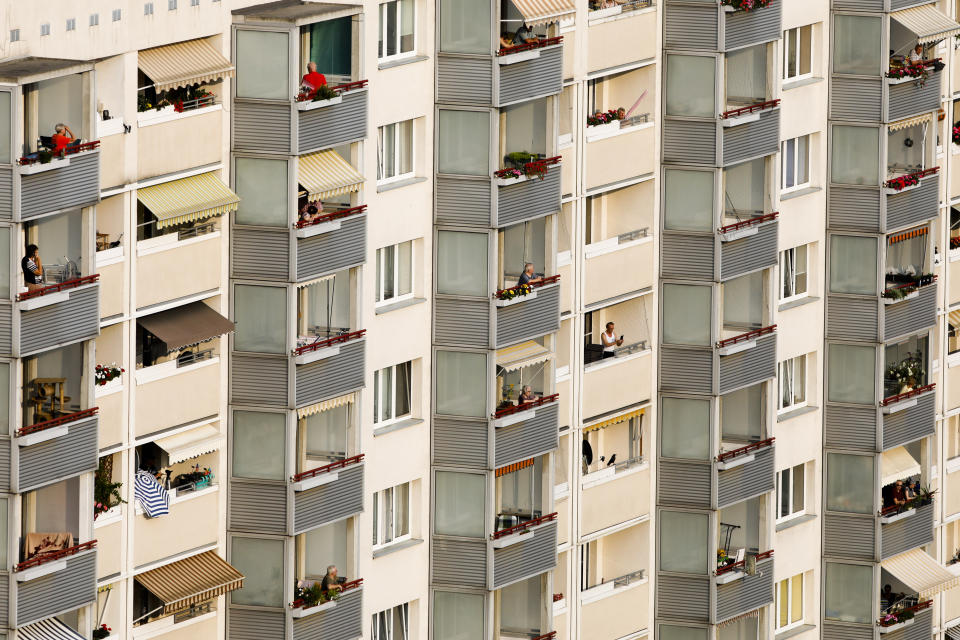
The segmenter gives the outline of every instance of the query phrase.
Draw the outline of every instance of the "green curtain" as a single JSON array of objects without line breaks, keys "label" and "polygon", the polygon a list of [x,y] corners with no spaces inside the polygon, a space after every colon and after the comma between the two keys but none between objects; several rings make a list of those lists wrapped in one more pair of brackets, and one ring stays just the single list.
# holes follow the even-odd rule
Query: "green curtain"
[{"label": "green curtain", "polygon": [[351,51],[352,17],[348,16],[338,19],[316,23],[303,28],[310,30],[310,53],[309,60],[317,63],[318,71],[324,74],[351,76]]}]

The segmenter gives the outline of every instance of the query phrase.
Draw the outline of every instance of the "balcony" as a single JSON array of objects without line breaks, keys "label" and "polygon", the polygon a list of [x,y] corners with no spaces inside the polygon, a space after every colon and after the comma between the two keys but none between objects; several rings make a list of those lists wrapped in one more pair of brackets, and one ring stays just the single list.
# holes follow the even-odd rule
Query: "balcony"
[{"label": "balcony", "polygon": [[541,455],[557,449],[559,445],[558,432],[558,393],[540,397],[533,401],[499,410],[494,415],[492,422],[494,430],[494,467],[499,468],[509,464]]},{"label": "balcony", "polygon": [[[161,110],[151,110],[138,113],[137,124],[137,175],[139,180],[175,173],[220,162],[222,157],[222,135],[224,119],[229,119],[229,115],[211,94],[210,97],[183,103],[182,111],[177,112],[172,105]],[[176,149],[177,153],[162,153],[160,149]],[[112,180],[107,185],[120,184]]]},{"label": "balcony", "polygon": [[[563,71],[563,52],[562,37],[542,38],[535,42],[503,48],[488,56],[442,53],[437,55],[437,101],[446,104],[475,104],[499,107],[559,93],[562,89]],[[493,87],[499,87],[497,95],[493,94]]]},{"label": "balcony", "polygon": [[100,288],[98,282],[99,274],[80,277],[19,294],[17,306],[20,311],[20,355],[24,356],[77,342],[95,338],[99,333],[100,312],[99,308]]},{"label": "balcony", "polygon": [[[364,386],[365,366],[365,330],[359,330],[324,339],[317,339],[296,347],[292,352],[292,359],[295,365],[295,403],[297,407],[302,407],[358,390]],[[236,377],[236,364],[234,373]]]},{"label": "balcony", "polygon": [[650,389],[653,372],[651,351],[645,342],[627,346],[613,358],[602,359],[592,363],[584,369],[583,377],[582,412],[586,419],[600,416],[635,403],[638,398],[638,391]]},{"label": "balcony", "polygon": [[717,490],[717,507],[722,508],[773,491],[776,485],[776,476],[774,464],[774,437],[721,453],[716,457],[714,467]]},{"label": "balcony", "polygon": [[642,571],[640,577],[624,576],[611,581],[612,588],[600,597],[581,600],[581,615],[580,619],[581,637],[587,637],[597,640],[614,640],[624,637],[643,629],[648,629],[650,624],[649,603],[649,583]]},{"label": "balcony", "polygon": [[498,531],[492,535],[490,544],[493,549],[493,579],[488,588],[498,589],[509,584],[552,570],[557,565],[557,530],[556,513],[552,513],[509,528]]},{"label": "balcony", "polygon": [[54,615],[79,608],[95,602],[97,593],[96,576],[97,540],[92,540],[57,552],[28,559],[14,567],[15,584],[13,597],[15,601],[17,626],[23,626]]},{"label": "balcony", "polygon": [[[663,234],[663,256],[661,271],[664,277],[672,277],[724,281],[776,265],[778,260],[777,244],[779,221],[777,211],[723,226],[718,228],[715,236],[670,231]],[[715,257],[718,241],[720,254],[719,274],[715,273]]]},{"label": "balcony", "polygon": [[496,309],[495,344],[497,348],[520,342],[558,331],[560,324],[560,293],[559,276],[553,276],[544,279],[539,285],[533,288],[527,293],[523,294],[519,287],[497,291],[493,296]]},{"label": "balcony", "polygon": [[[937,110],[940,105],[942,70],[943,65],[938,59],[925,61],[920,71],[914,72],[910,66],[905,76],[903,71],[890,69],[885,80],[886,100],[886,114],[885,121],[892,122]],[[917,77],[914,73],[922,74],[925,78]]]},{"label": "balcony", "polygon": [[921,506],[914,506],[910,504],[900,507],[895,506],[882,510],[879,515],[880,527],[881,558],[885,559],[924,545],[933,542],[934,505],[930,502]]},{"label": "balcony", "polygon": [[[19,199],[13,202],[12,216],[5,219],[30,220],[49,213],[93,205],[100,201],[100,161],[99,140],[69,147],[62,157],[50,159],[48,155],[41,158],[36,153],[20,158],[11,176],[8,169],[6,180],[0,174],[0,186],[7,182],[13,188],[13,179],[19,182]],[[0,201],[0,218],[5,207]]]},{"label": "balcony", "polygon": [[934,384],[928,384],[900,394],[886,398],[881,402],[882,426],[882,445],[881,450],[885,451],[890,449],[934,434],[936,413]]},{"label": "balcony", "polygon": [[587,68],[589,74],[656,57],[656,39],[657,21],[656,10],[652,0],[633,0],[607,9],[592,10],[587,13],[589,22],[588,35]]},{"label": "balcony", "polygon": [[[591,127],[587,128],[585,189],[589,190],[652,173],[654,169],[653,154],[656,127],[655,122],[644,120],[628,126],[620,126],[623,121],[614,121],[619,127],[609,134],[591,136]],[[615,46],[619,49],[628,49],[627,43],[636,42],[634,33],[629,39],[607,43],[608,46]]]},{"label": "balcony", "polygon": [[[827,336],[831,338],[886,342],[901,336],[915,333],[936,324],[937,293],[936,276],[922,278],[913,283],[895,285],[883,291],[879,301],[873,296],[830,294],[827,300]],[[882,306],[882,327],[879,321]]]},{"label": "balcony", "polygon": [[[169,515],[149,518],[143,515],[139,505],[135,505],[134,532],[140,542],[131,549],[136,567],[157,562],[177,554],[182,554],[207,544],[214,545],[218,540],[219,485],[210,485],[204,488],[196,489],[188,492],[176,491],[171,493]],[[189,535],[184,535],[184,528],[189,526]],[[194,463],[194,459],[187,462]]]},{"label": "balcony", "polygon": [[[590,245],[586,249],[584,265],[584,304],[591,305],[636,291],[652,288],[655,280],[654,257],[655,246],[652,236],[646,235],[647,229],[640,229],[634,232],[624,234]],[[609,278],[610,273],[621,274],[616,278]],[[562,309],[570,309],[573,302],[566,304]],[[572,278],[564,282],[564,286],[573,282]],[[571,292],[564,292],[568,298]]]},{"label": "balcony", "polygon": [[[715,591],[715,608],[712,622],[719,623],[773,603],[774,599],[773,581],[774,573],[773,551],[767,551],[751,557],[749,560],[740,561],[717,569],[712,584]],[[755,560],[755,571],[751,571],[747,564]]]},{"label": "balcony", "polygon": [[[884,640],[910,640],[926,638],[933,633],[933,613],[932,600],[925,600],[911,606],[895,609],[881,617],[877,623],[879,634],[884,635]],[[907,611],[910,615],[904,615]]]},{"label": "balcony", "polygon": [[291,476],[291,484],[293,492],[293,534],[299,534],[326,524],[360,513],[363,509],[363,492],[364,454],[355,456]]},{"label": "balcony", "polygon": [[730,166],[752,159],[776,153],[779,147],[780,100],[771,100],[750,105],[721,113],[716,120],[665,117],[663,135],[664,162],[716,166]]},{"label": "balcony", "polygon": [[[136,280],[136,305],[138,309],[195,295],[220,288],[221,282],[221,256],[222,238],[215,222],[210,221],[191,228],[138,241],[136,245],[137,257]],[[184,269],[182,265],[191,265],[191,269]]]},{"label": "balcony", "polygon": [[[665,12],[665,49],[690,50],[729,51],[781,38],[781,2],[774,0],[769,5],[746,11],[734,9],[737,3],[725,0],[720,6],[711,3],[686,5],[669,4]],[[722,31],[719,23],[722,19]],[[719,34],[724,34],[722,41]]]},{"label": "balcony", "polygon": [[588,535],[650,513],[650,484],[651,474],[649,465],[642,457],[638,460],[623,460],[610,467],[606,467],[599,471],[583,475],[581,480],[582,494],[580,505],[581,517],[581,530]]},{"label": "balcony", "polygon": [[21,493],[87,472],[94,471],[98,465],[98,409],[95,407],[23,427],[15,433],[16,444],[19,448],[18,461],[18,475],[16,491]]},{"label": "balcony", "polygon": [[718,393],[722,394],[755,384],[776,375],[776,325],[765,327],[716,342],[716,350],[718,385]]},{"label": "balcony", "polygon": [[345,639],[361,637],[363,624],[362,601],[363,596],[362,579],[344,583],[338,599],[311,607],[296,606],[295,602],[291,607],[293,618],[292,627],[293,631],[292,640],[313,640],[318,638]]},{"label": "balcony", "polygon": [[831,185],[828,211],[829,227],[838,230],[869,231],[880,233],[922,223],[938,215],[939,166],[887,180],[882,187],[868,186]]},{"label": "balcony", "polygon": [[560,212],[562,165],[558,156],[527,163],[522,171],[517,169],[505,169],[494,172],[494,180],[497,185],[496,226],[502,227]]}]

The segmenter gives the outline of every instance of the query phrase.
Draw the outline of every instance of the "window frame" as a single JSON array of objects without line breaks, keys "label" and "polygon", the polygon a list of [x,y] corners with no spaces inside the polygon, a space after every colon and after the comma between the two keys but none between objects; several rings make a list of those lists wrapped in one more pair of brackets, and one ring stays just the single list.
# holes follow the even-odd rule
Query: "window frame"
[{"label": "window frame", "polygon": [[[401,0],[388,0],[379,4],[378,9],[378,62],[386,62],[410,58],[417,55],[418,45],[417,12],[416,0],[411,1],[413,15],[413,42],[411,50],[407,52],[401,52],[402,35],[400,26],[403,21]],[[398,53],[391,55],[380,55],[379,43],[387,44],[387,22],[385,18],[386,6],[394,3],[397,8],[397,17],[396,46]]]},{"label": "window frame", "polygon": [[[374,492],[372,511],[374,541],[372,547],[375,550],[401,543],[412,538],[412,516],[411,509],[412,497],[411,482],[407,482]],[[406,496],[406,522],[401,522],[399,503],[399,499],[405,489]],[[384,530],[384,525],[389,525],[394,532],[399,531],[403,525],[406,530],[406,534],[396,535],[385,541],[386,536]]]},{"label": "window frame", "polygon": [[[376,249],[375,264],[376,281],[375,286],[375,308],[393,304],[415,298],[413,282],[415,257],[415,243],[413,239]],[[408,293],[401,294],[397,293],[400,288],[400,246],[408,243],[410,244],[410,271],[409,278],[411,286]],[[389,298],[384,298],[384,282],[387,272],[384,265],[385,256],[389,248],[393,248],[393,285],[394,295]]]},{"label": "window frame", "polygon": [[[375,406],[373,418],[374,426],[378,428],[412,418],[413,414],[413,361],[409,360],[382,368],[374,371],[374,385],[373,389],[375,398],[379,397],[381,381],[383,376],[381,372],[391,369],[391,383],[390,407],[392,416],[385,418],[381,418],[377,415],[383,410],[382,402],[379,408]],[[404,365],[409,364],[409,379],[410,385],[408,402],[409,412],[401,415],[396,415],[397,383],[397,367]]]},{"label": "window frame", "polygon": [[[805,607],[806,603],[805,592],[805,575],[801,573],[786,578],[777,582],[775,588],[775,606],[774,617],[775,631],[778,633],[802,626],[805,622]],[[800,607],[799,616],[796,621],[789,622],[793,614],[797,613],[792,610],[793,596],[793,582],[799,575],[800,595]],[[785,604],[787,608],[787,615],[788,623],[783,626],[779,626],[781,609]],[[786,603],[781,602],[781,593],[780,584],[785,582],[787,587]]]},{"label": "window frame", "polygon": [[[781,142],[781,193],[790,193],[811,187],[811,154],[812,134],[804,134]],[[792,186],[787,186],[788,172],[788,164],[786,160],[788,152],[788,145],[793,142],[793,150],[790,154],[793,158]],[[799,182],[799,168],[801,159],[806,167],[806,177],[804,182]],[[805,156],[801,158],[798,151],[800,147],[799,140],[806,138],[805,151]]]},{"label": "window frame", "polygon": [[[809,245],[799,245],[798,246],[786,249],[780,252],[780,279],[779,298],[781,303],[787,302],[809,297],[810,272],[809,268],[810,262]],[[797,255],[800,250],[804,253],[806,265],[803,272],[797,271]],[[797,276],[801,273],[807,277],[803,292],[797,293]],[[785,297],[783,293],[789,283],[789,290],[795,292],[791,295]],[[788,258],[792,257],[792,261]]]},{"label": "window frame", "polygon": [[[808,496],[806,472],[806,463],[802,463],[782,469],[777,472],[776,485],[776,494],[775,521],[777,524],[789,521],[807,515]],[[786,515],[780,515],[780,508],[782,501],[784,487],[784,483],[782,479],[785,475],[789,475],[790,479],[789,484],[790,504],[792,508],[794,501],[794,495],[797,484],[794,479],[798,472],[802,474],[803,482],[802,508]]]},{"label": "window frame", "polygon": [[[415,119],[410,119],[385,124],[378,127],[377,144],[377,185],[383,185],[409,179],[415,177],[416,171]],[[410,171],[393,175],[388,177],[384,177],[384,138],[386,128],[392,126],[394,131],[394,167],[401,167],[402,146],[400,141],[402,126],[409,122]]]},{"label": "window frame", "polygon": [[[810,24],[783,30],[783,37],[784,42],[783,49],[783,59],[782,80],[785,82],[793,82],[813,77],[814,75],[813,55],[814,25]],[[798,71],[802,66],[802,39],[801,35],[804,29],[808,29],[809,39],[808,46],[809,58],[808,63],[810,71],[806,73],[798,73],[795,75],[789,75],[788,67],[789,63],[788,52],[791,43],[789,33],[795,32],[792,43],[796,54],[797,67]]]},{"label": "window frame", "polygon": [[[807,358],[805,354],[778,362],[778,390],[777,406],[778,415],[808,406],[807,389]],[[797,367],[798,363],[802,368],[802,384],[803,400],[793,404],[781,406],[784,396],[785,385],[789,385],[791,398],[795,397],[796,393]]]}]

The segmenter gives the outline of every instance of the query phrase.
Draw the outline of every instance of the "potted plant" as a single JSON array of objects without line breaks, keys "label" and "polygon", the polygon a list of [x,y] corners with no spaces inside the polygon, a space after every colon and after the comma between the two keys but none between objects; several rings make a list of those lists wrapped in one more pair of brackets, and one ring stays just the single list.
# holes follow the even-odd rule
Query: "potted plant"
[{"label": "potted plant", "polygon": [[47,164],[51,162],[54,156],[54,155],[51,151],[44,149],[40,149],[37,153],[38,159],[41,164]]},{"label": "potted plant", "polygon": [[125,369],[118,367],[116,363],[109,365],[96,365],[95,370],[95,384],[98,386],[103,386],[111,381],[120,377],[125,371]]},{"label": "potted plant", "polygon": [[505,163],[509,166],[518,169],[523,169],[524,165],[538,158],[535,155],[526,151],[516,151],[510,153],[505,156]]},{"label": "potted plant", "polygon": [[305,587],[296,587],[295,592],[296,599],[294,604],[303,609],[307,609],[329,603],[338,601],[341,595],[339,590],[332,590],[324,591],[321,586],[321,582],[314,582],[311,586]]},{"label": "potted plant", "polygon": [[93,640],[102,640],[109,637],[113,629],[104,624],[102,624],[93,630],[92,635]]},{"label": "potted plant", "polygon": [[528,295],[533,291],[533,287],[528,284],[522,284],[514,287],[497,291],[495,294],[496,299],[502,301],[509,301]]},{"label": "potted plant", "polygon": [[926,373],[921,360],[917,354],[908,353],[906,357],[901,361],[890,366],[885,373],[886,378],[898,387],[901,394],[908,392],[921,385],[926,378]]},{"label": "potted plant", "polygon": [[731,7],[731,11],[741,11],[748,12],[755,9],[767,7],[773,0],[722,0],[722,4],[726,7]]},{"label": "potted plant", "polygon": [[122,497],[120,490],[122,482],[112,482],[112,460],[108,455],[100,459],[99,467],[95,473],[95,481],[94,494],[95,500],[94,519],[114,507],[126,502]]}]

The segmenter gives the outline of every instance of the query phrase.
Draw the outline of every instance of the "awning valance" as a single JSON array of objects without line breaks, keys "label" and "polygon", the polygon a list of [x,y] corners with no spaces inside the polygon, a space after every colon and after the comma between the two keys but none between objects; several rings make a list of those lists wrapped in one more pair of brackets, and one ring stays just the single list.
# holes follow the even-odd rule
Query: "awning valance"
[{"label": "awning valance", "polygon": [[931,117],[929,113],[923,115],[905,119],[892,123],[888,127],[889,132],[895,131],[922,124],[929,124],[931,121]]},{"label": "awning valance", "polygon": [[575,0],[512,0],[513,4],[522,15],[526,24],[531,26],[556,22],[563,18],[572,16],[576,10]]},{"label": "awning valance", "polygon": [[143,50],[138,53],[138,66],[153,82],[156,90],[161,91],[234,76],[234,68],[230,61],[214,48],[210,43],[203,39],[198,39]]},{"label": "awning valance", "polygon": [[960,584],[960,576],[953,575],[921,549],[917,548],[881,561],[882,568],[890,572],[899,580],[917,592],[920,597],[927,598]]},{"label": "awning valance", "polygon": [[56,618],[50,618],[37,622],[18,628],[17,633],[17,637],[21,640],[84,640],[84,636],[78,633]]},{"label": "awning valance", "polygon": [[586,432],[611,426],[620,423],[625,422],[633,418],[638,417],[644,413],[645,409],[643,408],[625,413],[594,424],[582,427],[582,432]]},{"label": "awning valance", "polygon": [[553,358],[554,354],[550,350],[534,341],[528,341],[522,343],[497,350],[497,366],[508,372],[518,370],[525,367],[545,362]]},{"label": "awning valance", "polygon": [[242,587],[244,576],[212,550],[136,575],[135,579],[155,596],[163,602],[163,614],[170,614]]},{"label": "awning valance", "polygon": [[883,453],[881,462],[883,471],[882,486],[885,486],[894,482],[899,479],[905,479],[911,477],[920,473],[920,467],[919,462],[912,457],[906,448],[902,447],[897,447]]},{"label": "awning valance", "polygon": [[525,460],[507,465],[496,469],[495,474],[496,477],[500,477],[534,465],[535,459],[531,458]]},{"label": "awning valance", "polygon": [[329,274],[324,276],[297,283],[296,287],[300,289],[317,284],[330,280],[334,278],[336,274]]},{"label": "awning valance", "polygon": [[138,324],[165,343],[169,352],[188,346],[197,344],[233,331],[235,324],[202,302],[198,301],[176,308],[141,317],[137,320]]},{"label": "awning valance", "polygon": [[920,228],[914,229],[890,236],[888,240],[888,244],[894,244],[915,238],[924,235],[928,233],[928,227],[922,227]]},{"label": "awning valance", "polygon": [[137,191],[137,198],[157,219],[157,227],[160,228],[224,214],[237,209],[240,198],[234,193],[213,173],[209,172],[143,188]]},{"label": "awning valance", "polygon": [[308,200],[312,202],[330,197],[359,191],[364,181],[363,176],[346,160],[335,151],[331,150],[326,150],[299,157],[298,182],[308,192]]},{"label": "awning valance", "polygon": [[956,310],[948,312],[948,320],[949,324],[958,329],[960,329],[960,309]]},{"label": "awning valance", "polygon": [[960,25],[935,8],[931,3],[926,5],[918,6],[891,13],[891,17],[912,32],[917,35],[919,43],[923,44],[935,42],[954,35],[960,34]]},{"label": "awning valance", "polygon": [[300,419],[331,409],[339,407],[344,405],[353,403],[355,400],[355,393],[351,393],[345,395],[319,402],[297,410],[299,420]]},{"label": "awning valance", "polygon": [[208,424],[173,435],[155,440],[155,444],[168,453],[169,464],[175,464],[208,453],[219,450],[224,445],[224,437],[220,432],[217,426]]}]

